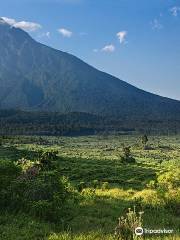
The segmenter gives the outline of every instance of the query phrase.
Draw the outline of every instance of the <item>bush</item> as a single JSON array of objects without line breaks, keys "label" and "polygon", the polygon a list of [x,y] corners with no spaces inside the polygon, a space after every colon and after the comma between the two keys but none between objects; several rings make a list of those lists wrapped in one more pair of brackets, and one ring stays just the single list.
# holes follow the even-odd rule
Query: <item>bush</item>
[{"label": "bush", "polygon": [[103,182],[101,187],[102,187],[103,190],[107,190],[110,189],[110,186],[108,182]]},{"label": "bush", "polygon": [[44,219],[50,220],[54,219],[54,215],[55,217],[57,213],[53,211],[53,208],[52,203],[46,200],[38,200],[40,201],[35,201],[32,203],[31,212],[34,215]]},{"label": "bush", "polygon": [[33,178],[39,174],[41,167],[38,161],[34,162],[26,159],[24,158],[20,159],[15,163],[15,164],[21,168],[22,172],[21,171],[21,175],[20,177],[24,179],[29,179]]},{"label": "bush", "polygon": [[95,189],[89,188],[85,188],[87,189],[83,189],[82,194],[83,196],[89,200],[94,200],[96,196],[95,193]]},{"label": "bush", "polygon": [[134,199],[137,201],[138,201],[143,205],[147,207],[151,207],[156,208],[161,207],[165,205],[165,202],[163,198],[161,198],[156,190],[146,189],[144,190],[143,190],[139,192],[138,192],[134,195]]},{"label": "bush", "polygon": [[127,147],[123,147],[123,156],[121,156],[121,162],[124,163],[135,163],[136,161],[135,160],[131,155],[130,147],[129,146]]},{"label": "bush", "polygon": [[57,157],[58,151],[40,151],[38,155],[39,155],[38,158],[40,164],[42,169],[47,170],[51,170],[56,168],[56,161],[58,157],[58,155]]},{"label": "bush", "polygon": [[136,162],[135,158],[131,157],[127,157],[123,156],[121,158],[121,162],[124,163],[135,163]]},{"label": "bush", "polygon": [[77,186],[78,191],[81,192],[82,192],[82,191],[86,186],[85,182],[81,181]]},{"label": "bush", "polygon": [[152,189],[156,189],[157,185],[156,181],[152,180],[146,185],[148,187],[146,188]]},{"label": "bush", "polygon": [[166,207],[172,210],[172,212],[178,216],[180,215],[180,189],[171,190],[173,189],[169,190],[165,195],[165,199]]},{"label": "bush", "polygon": [[50,171],[46,172],[42,172],[38,175],[33,178],[25,178],[21,176],[11,182],[11,184],[4,193],[4,201],[1,206],[12,211],[23,211],[44,219],[50,221],[57,221],[61,218],[65,216],[65,209],[68,204],[68,200],[72,198],[74,193],[73,190],[67,180],[67,179],[61,177],[57,171]]},{"label": "bush", "polygon": [[17,178],[18,175],[20,175],[21,169],[21,168],[17,166],[12,162],[10,161],[0,160],[0,191],[7,188],[14,179]]},{"label": "bush", "polygon": [[171,189],[178,188],[180,187],[180,168],[179,170],[176,166],[174,170],[173,168],[172,170],[159,175],[157,179],[158,185],[159,187],[164,189],[165,190]]},{"label": "bush", "polygon": [[144,134],[141,138],[141,142],[143,146],[144,150],[147,150],[147,145],[146,145],[148,141],[148,138],[146,134]]},{"label": "bush", "polygon": [[166,207],[171,209],[172,211],[178,215],[179,213],[180,215],[180,170],[179,168],[175,166],[173,169],[171,169],[168,171],[159,175],[157,179],[157,191],[160,197],[164,199]]},{"label": "bush", "polygon": [[92,187],[96,189],[97,188],[99,187],[99,181],[97,180],[93,180],[92,183]]},{"label": "bush", "polygon": [[136,227],[142,227],[143,221],[142,216],[143,212],[141,212],[137,213],[135,208],[134,206],[134,210],[131,210],[131,208],[128,209],[128,211],[125,216],[121,216],[118,220],[118,224],[115,229],[115,238],[125,240],[132,240],[135,238],[135,234],[134,232]]}]

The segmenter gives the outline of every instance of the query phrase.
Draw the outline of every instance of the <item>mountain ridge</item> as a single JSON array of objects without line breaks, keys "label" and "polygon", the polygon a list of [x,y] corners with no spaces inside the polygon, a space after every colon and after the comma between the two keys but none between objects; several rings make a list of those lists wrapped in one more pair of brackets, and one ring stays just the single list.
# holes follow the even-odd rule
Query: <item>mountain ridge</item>
[{"label": "mountain ridge", "polygon": [[157,118],[160,116],[165,118],[174,117],[180,119],[180,101],[150,93],[134,86],[109,74],[99,70],[93,67],[71,54],[58,50],[35,41],[29,34],[18,28],[13,27],[0,20],[0,83],[1,87],[0,94],[0,108],[28,110],[29,111],[57,111],[62,113],[75,112],[83,112],[107,116],[140,117],[148,118],[146,117]]}]

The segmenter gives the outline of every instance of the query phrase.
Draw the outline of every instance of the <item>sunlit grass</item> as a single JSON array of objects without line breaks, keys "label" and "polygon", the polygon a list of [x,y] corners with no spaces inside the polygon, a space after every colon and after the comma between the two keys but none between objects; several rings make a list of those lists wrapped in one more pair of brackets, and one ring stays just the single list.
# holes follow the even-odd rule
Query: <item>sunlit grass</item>
[{"label": "sunlit grass", "polygon": [[[168,170],[172,164],[178,167],[178,162],[180,159],[180,140],[176,137],[150,137],[148,143],[152,149],[148,150],[143,150],[138,136],[111,136],[104,138],[100,136],[89,136],[85,137],[77,137],[73,138],[67,137],[42,137],[48,142],[45,144],[41,144],[38,137],[16,137],[0,147],[0,160],[10,160],[15,161],[23,157],[33,161],[36,157],[36,152],[42,149],[52,149],[58,151],[58,160],[60,164],[60,171],[63,175],[67,176],[75,187],[79,182],[84,181],[86,185],[85,190],[91,188],[94,180],[98,181],[99,185],[92,195],[85,194],[81,194],[81,201],[74,210],[74,214],[64,226],[61,222],[57,227],[51,223],[45,223],[28,217],[24,215],[13,216],[8,214],[4,215],[0,218],[0,239],[5,240],[17,239],[22,240],[30,239],[35,240],[41,239],[54,240],[58,240],[62,239],[67,240],[96,240],[109,240],[113,239],[114,229],[117,223],[118,217],[122,216],[127,209],[134,206],[140,198],[142,206],[138,204],[138,210],[144,209],[144,222],[145,226],[153,228],[160,227],[158,228],[170,227],[176,230],[180,229],[180,219],[178,215],[171,210],[164,208],[165,202],[157,196],[156,191],[147,187],[147,184],[152,180],[156,179],[156,175],[161,172]],[[133,156],[136,160],[136,164],[123,164],[119,161],[122,154],[122,143],[131,146],[131,151]],[[178,236],[162,236],[158,238],[146,236],[146,240],[150,239],[179,240]],[[102,189],[102,184],[107,181],[110,189]],[[177,198],[177,193],[171,192],[172,197]]]}]

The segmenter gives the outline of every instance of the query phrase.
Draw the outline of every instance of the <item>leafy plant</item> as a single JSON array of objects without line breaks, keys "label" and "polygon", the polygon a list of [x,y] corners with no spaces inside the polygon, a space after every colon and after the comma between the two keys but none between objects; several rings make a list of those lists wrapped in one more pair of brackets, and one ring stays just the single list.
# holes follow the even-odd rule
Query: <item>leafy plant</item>
[{"label": "leafy plant", "polygon": [[85,182],[83,181],[81,181],[78,185],[77,183],[77,188],[79,192],[83,192],[82,191],[86,186]]},{"label": "leafy plant", "polygon": [[121,216],[118,220],[118,225],[116,226],[114,236],[115,234],[115,238],[123,240],[133,240],[134,238],[135,233],[134,235],[135,228],[140,227],[142,227],[143,223],[142,214],[145,212],[141,212],[137,213],[135,208],[134,206],[134,210],[131,210],[131,208],[128,209],[128,211],[125,216]]},{"label": "leafy plant", "polygon": [[143,136],[142,134],[141,141],[144,148],[145,150],[146,146],[147,142],[148,142],[148,138],[146,134],[144,134]]},{"label": "leafy plant", "polygon": [[124,163],[135,163],[135,159],[132,157],[131,153],[130,146],[124,146],[123,149],[123,156],[121,156],[121,161]]},{"label": "leafy plant", "polygon": [[110,189],[110,186],[108,182],[103,182],[101,187],[103,190],[107,190]]},{"label": "leafy plant", "polygon": [[93,180],[92,183],[92,187],[96,189],[97,188],[99,187],[99,181],[97,180]]}]

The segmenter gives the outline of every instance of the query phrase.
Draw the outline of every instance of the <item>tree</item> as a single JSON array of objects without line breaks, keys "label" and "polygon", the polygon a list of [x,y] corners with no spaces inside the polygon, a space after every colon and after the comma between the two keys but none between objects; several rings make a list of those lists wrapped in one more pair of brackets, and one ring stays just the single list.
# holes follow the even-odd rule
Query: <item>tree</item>
[{"label": "tree", "polygon": [[141,137],[141,141],[144,148],[145,148],[148,141],[148,138],[146,134],[145,134]]},{"label": "tree", "polygon": [[121,161],[125,163],[135,163],[135,159],[132,157],[131,153],[130,146],[124,146],[123,149],[123,156],[121,157]]}]

